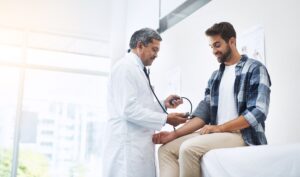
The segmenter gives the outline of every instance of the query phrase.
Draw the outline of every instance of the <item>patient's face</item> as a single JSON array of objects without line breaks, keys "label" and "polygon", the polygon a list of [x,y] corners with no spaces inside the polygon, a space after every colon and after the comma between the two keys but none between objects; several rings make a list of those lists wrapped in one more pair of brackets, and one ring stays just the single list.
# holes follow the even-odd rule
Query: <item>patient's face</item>
[{"label": "patient's face", "polygon": [[215,55],[219,63],[224,63],[229,61],[232,55],[232,49],[231,49],[229,44],[225,42],[225,41],[220,35],[217,35],[213,36],[209,36],[209,44],[212,49],[213,54]]}]

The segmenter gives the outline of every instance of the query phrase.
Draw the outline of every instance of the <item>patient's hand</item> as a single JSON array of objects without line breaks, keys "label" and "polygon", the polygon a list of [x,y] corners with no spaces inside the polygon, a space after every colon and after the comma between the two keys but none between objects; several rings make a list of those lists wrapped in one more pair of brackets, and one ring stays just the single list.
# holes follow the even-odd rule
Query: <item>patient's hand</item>
[{"label": "patient's hand", "polygon": [[163,131],[158,133],[157,133],[153,135],[152,140],[154,144],[165,144],[177,138],[176,132],[171,131],[173,132],[171,132]]},{"label": "patient's hand", "polygon": [[222,132],[222,126],[220,125],[206,125],[199,130],[200,134],[203,134],[216,133]]}]

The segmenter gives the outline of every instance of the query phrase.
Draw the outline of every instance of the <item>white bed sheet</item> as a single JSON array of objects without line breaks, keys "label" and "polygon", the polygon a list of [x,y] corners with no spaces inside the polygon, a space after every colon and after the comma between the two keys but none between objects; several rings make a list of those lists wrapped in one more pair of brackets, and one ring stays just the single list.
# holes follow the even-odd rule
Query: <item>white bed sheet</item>
[{"label": "white bed sheet", "polygon": [[234,148],[220,149],[211,150],[203,156],[201,163],[203,177],[300,177],[300,142],[295,144],[283,145],[274,145],[252,146]]}]

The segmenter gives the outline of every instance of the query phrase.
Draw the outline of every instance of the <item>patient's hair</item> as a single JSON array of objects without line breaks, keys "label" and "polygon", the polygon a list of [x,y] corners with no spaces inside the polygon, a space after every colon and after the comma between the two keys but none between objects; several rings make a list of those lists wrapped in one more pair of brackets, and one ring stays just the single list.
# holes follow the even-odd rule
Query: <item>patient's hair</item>
[{"label": "patient's hair", "polygon": [[234,27],[228,22],[221,22],[219,23],[215,23],[212,27],[208,28],[205,32],[207,36],[210,36],[221,35],[222,39],[224,39],[227,44],[229,40],[232,37],[236,38],[236,33]]}]

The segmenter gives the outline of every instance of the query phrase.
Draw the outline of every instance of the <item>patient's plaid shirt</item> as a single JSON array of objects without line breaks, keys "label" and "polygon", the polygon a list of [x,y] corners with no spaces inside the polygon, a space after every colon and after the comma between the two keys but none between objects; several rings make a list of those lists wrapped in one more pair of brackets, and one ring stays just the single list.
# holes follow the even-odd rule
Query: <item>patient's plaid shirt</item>
[{"label": "patient's plaid shirt", "polygon": [[[263,64],[256,60],[248,58],[246,55],[242,55],[240,62],[236,65],[235,70],[236,76],[234,86],[234,94],[238,115],[243,115],[250,125],[250,127],[241,130],[242,136],[246,144],[251,145],[256,145],[267,144],[267,140],[265,134],[265,122],[268,112],[270,97],[270,89],[271,83],[269,75],[267,70]],[[204,120],[206,124],[217,125],[217,114],[218,106],[219,88],[220,82],[225,68],[225,64],[221,64],[219,70],[215,71],[208,82],[208,85],[205,91],[205,98],[198,105],[196,109],[193,113],[191,117],[198,117]]]}]

